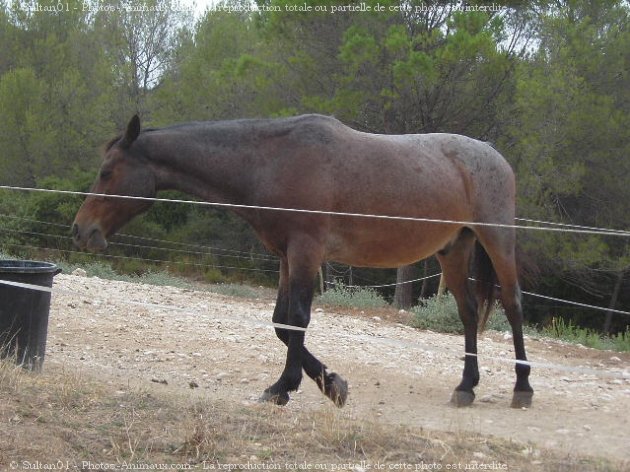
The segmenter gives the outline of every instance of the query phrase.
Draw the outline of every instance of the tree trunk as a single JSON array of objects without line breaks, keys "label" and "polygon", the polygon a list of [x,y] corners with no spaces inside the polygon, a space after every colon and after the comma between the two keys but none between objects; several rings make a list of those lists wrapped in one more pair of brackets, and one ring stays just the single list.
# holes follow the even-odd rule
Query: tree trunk
[{"label": "tree trunk", "polygon": [[415,267],[412,265],[407,265],[398,268],[395,292],[394,297],[394,305],[398,308],[403,309],[407,309],[411,307],[413,303],[413,283],[401,283],[413,279],[415,272]]},{"label": "tree trunk", "polygon": [[[618,275],[609,304],[609,309],[615,309],[615,308],[625,273],[625,269],[621,269],[618,273]],[[603,328],[603,332],[606,334],[610,334],[611,330],[613,311],[607,311]]]},{"label": "tree trunk", "polygon": [[335,288],[336,286],[337,281],[335,277],[334,271],[328,262],[324,266],[325,291],[326,290],[330,290]]}]

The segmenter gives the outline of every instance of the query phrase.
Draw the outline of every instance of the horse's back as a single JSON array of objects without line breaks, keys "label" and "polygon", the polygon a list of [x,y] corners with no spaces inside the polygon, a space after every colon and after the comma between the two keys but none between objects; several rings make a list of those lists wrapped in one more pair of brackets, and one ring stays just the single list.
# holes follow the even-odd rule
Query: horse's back
[{"label": "horse's back", "polygon": [[322,161],[323,174],[335,183],[334,191],[338,197],[338,210],[354,208],[358,212],[379,213],[403,216],[436,217],[484,220],[496,215],[500,205],[507,205],[514,200],[514,176],[510,166],[500,153],[487,143],[461,135],[442,133],[398,135],[381,135],[358,132],[343,125],[331,123],[334,129],[334,138],[329,137],[327,146],[322,151]]},{"label": "horse's back", "polygon": [[[313,114],[292,118],[285,122],[291,128],[291,148],[291,160],[298,159],[302,172],[311,170],[313,174],[333,172],[335,179],[345,187],[349,184],[374,179],[382,185],[388,181],[397,182],[401,191],[405,186],[417,187],[420,182],[426,188],[444,189],[445,178],[451,186],[454,182],[456,173],[470,183],[485,186],[489,180],[508,183],[513,180],[512,170],[500,153],[487,143],[461,135],[444,133],[392,135],[366,133],[354,130],[332,117]],[[300,162],[298,154],[303,154],[306,162]]]}]

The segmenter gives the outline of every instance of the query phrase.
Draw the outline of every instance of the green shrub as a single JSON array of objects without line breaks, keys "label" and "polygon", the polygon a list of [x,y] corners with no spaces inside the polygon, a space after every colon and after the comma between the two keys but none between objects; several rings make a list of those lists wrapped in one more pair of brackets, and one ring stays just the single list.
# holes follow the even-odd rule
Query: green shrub
[{"label": "green shrub", "polygon": [[336,284],[333,288],[326,291],[322,295],[317,298],[318,302],[325,305],[363,309],[376,308],[382,308],[388,305],[387,301],[375,290],[370,288],[360,288],[348,287],[342,284]]},{"label": "green shrub", "polygon": [[430,298],[424,301],[424,304],[414,307],[412,310],[414,317],[412,321],[412,326],[422,329],[427,329],[438,332],[443,333],[463,334],[464,330],[458,312],[457,306],[454,298],[451,294],[447,294],[440,297],[436,296]]},{"label": "green shrub", "polygon": [[[453,296],[449,292],[440,298],[436,296],[425,300],[423,304],[413,308],[414,317],[412,323],[414,327],[443,333],[464,334],[464,328],[458,313],[457,305]],[[486,329],[498,331],[511,331],[511,328],[503,310],[497,305],[493,310],[486,325]]]},{"label": "green shrub", "polygon": [[[486,329],[491,330],[502,332],[506,331],[511,332],[512,329],[502,307],[497,303],[490,316],[487,322]],[[523,328],[524,332],[529,332],[530,330],[528,326],[524,324]]]},{"label": "green shrub", "polygon": [[225,281],[225,277],[218,268],[208,267],[203,269],[203,280],[208,283],[215,284],[219,284]]}]

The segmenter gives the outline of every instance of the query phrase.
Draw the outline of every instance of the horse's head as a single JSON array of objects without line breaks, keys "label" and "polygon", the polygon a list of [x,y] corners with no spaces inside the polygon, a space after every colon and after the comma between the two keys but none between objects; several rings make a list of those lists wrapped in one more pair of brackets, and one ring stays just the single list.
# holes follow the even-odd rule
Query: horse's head
[{"label": "horse's head", "polygon": [[[156,184],[155,175],[148,164],[140,145],[136,141],[140,133],[140,121],[137,115],[131,119],[123,136],[110,142],[105,151],[104,160],[91,192],[96,194],[144,197],[154,197],[156,193]],[[135,216],[147,210],[152,203],[146,201],[98,196],[88,196],[77,213],[72,229],[74,244],[81,249],[97,252],[105,250],[107,246],[107,239]]]}]

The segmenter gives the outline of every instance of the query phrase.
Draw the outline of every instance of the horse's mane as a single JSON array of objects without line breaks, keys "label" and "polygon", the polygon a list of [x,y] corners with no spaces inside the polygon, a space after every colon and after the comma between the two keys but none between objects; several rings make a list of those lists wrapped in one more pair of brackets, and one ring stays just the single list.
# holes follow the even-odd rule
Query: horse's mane
[{"label": "horse's mane", "polygon": [[106,143],[104,147],[104,151],[105,153],[109,151],[121,138],[122,140],[122,134],[119,134]]},{"label": "horse's mane", "polygon": [[[200,126],[204,127],[209,131],[214,130],[217,140],[228,140],[233,139],[226,134],[231,130],[238,129],[256,124],[258,132],[268,136],[282,136],[291,132],[297,122],[305,120],[333,120],[337,123],[337,120],[331,117],[319,115],[304,115],[306,116],[290,117],[282,120],[274,119],[249,119],[214,121],[204,121],[180,123],[161,128],[157,127],[147,128],[141,130],[141,134],[158,131],[167,130],[172,130],[185,127],[196,126]],[[106,153],[123,138],[123,134],[118,134],[104,145],[104,153]],[[318,138],[317,129],[313,129],[309,131],[309,138],[314,139]]]},{"label": "horse's mane", "polygon": [[[118,142],[123,138],[123,134],[121,133],[116,136],[110,140],[105,144],[103,148],[103,152],[106,153]],[[158,131],[163,128],[146,128],[141,131],[141,133],[145,133],[154,131]]]}]

